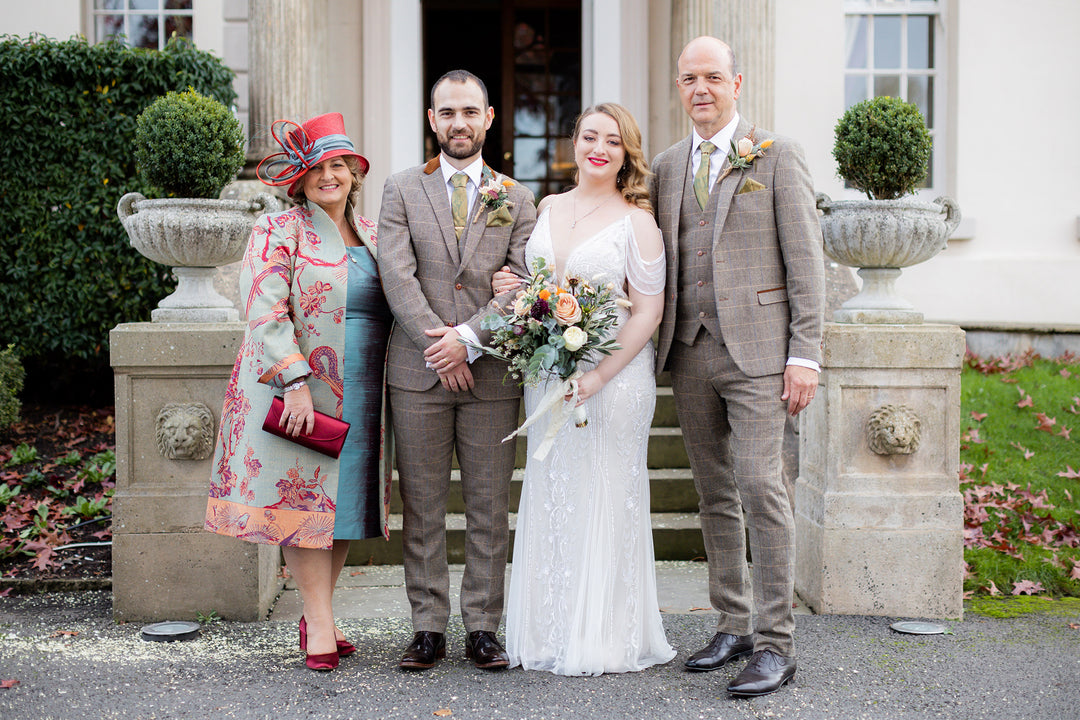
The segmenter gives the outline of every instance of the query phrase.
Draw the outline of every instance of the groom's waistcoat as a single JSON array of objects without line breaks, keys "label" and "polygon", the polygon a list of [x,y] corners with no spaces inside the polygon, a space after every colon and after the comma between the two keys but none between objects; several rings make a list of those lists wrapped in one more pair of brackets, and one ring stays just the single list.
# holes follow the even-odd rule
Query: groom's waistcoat
[{"label": "groom's waistcoat", "polygon": [[717,315],[716,296],[713,279],[713,242],[719,192],[710,192],[709,199],[704,210],[699,207],[693,189],[692,166],[689,162],[685,179],[678,231],[679,235],[678,296],[674,339],[691,346],[701,326],[719,342],[723,339]]}]

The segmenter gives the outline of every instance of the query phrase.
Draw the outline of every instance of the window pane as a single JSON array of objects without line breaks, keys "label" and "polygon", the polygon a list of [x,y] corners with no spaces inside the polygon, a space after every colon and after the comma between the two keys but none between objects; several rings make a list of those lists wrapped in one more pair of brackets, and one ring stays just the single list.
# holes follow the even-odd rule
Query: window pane
[{"label": "window pane", "polygon": [[167,10],[192,10],[192,0],[166,0],[164,7]]},{"label": "window pane", "polygon": [[930,16],[908,16],[908,69],[928,69],[933,68],[933,28]]},{"label": "window pane", "polygon": [[547,157],[546,142],[543,138],[534,139],[517,137],[514,141],[514,159],[515,177],[524,178],[543,178],[546,174]]},{"label": "window pane", "polygon": [[846,68],[867,68],[867,46],[868,16],[846,16]]},{"label": "window pane", "polygon": [[95,5],[93,6],[97,9],[112,10],[123,9],[126,0],[95,0]]},{"label": "window pane", "polygon": [[100,15],[95,17],[95,36],[98,41],[104,41],[114,36],[119,35],[124,33],[124,18],[120,15]]},{"label": "window pane", "polygon": [[569,137],[573,130],[574,123],[581,110],[580,101],[580,96],[576,95],[571,96],[555,96],[551,98],[553,105],[553,112],[552,125],[548,130],[550,134],[559,137]]},{"label": "window pane", "polygon": [[867,91],[868,80],[866,76],[847,76],[845,79],[845,108],[849,108],[856,103],[868,98]]},{"label": "window pane", "polygon": [[515,104],[514,117],[514,134],[543,136],[546,123],[545,109],[533,96],[519,95]]},{"label": "window pane", "polygon": [[129,0],[129,8],[133,10],[150,10],[157,11],[160,6],[159,0]]},{"label": "window pane", "polygon": [[575,168],[572,142],[566,138],[560,138],[549,141],[549,150],[552,158],[550,172],[551,176],[562,178],[569,178]]},{"label": "window pane", "polygon": [[900,40],[901,34],[901,18],[897,16],[875,16],[874,21],[874,67],[878,69],[884,68],[895,69],[900,68],[901,52]]},{"label": "window pane", "polygon": [[520,93],[537,94],[543,94],[547,92],[547,74],[540,72],[536,73],[526,72],[521,72],[519,69],[515,74],[517,91]]},{"label": "window pane", "polygon": [[174,32],[181,37],[192,38],[192,17],[188,15],[173,15],[171,16],[165,16],[165,41],[171,38]]},{"label": "window pane", "polygon": [[925,120],[927,127],[934,128],[933,111],[933,78],[925,76],[912,76],[908,78],[907,100],[917,105]]},{"label": "window pane", "polygon": [[129,46],[159,50],[158,37],[158,19],[156,15],[133,15],[129,15],[129,29],[130,33],[128,38]]},{"label": "window pane", "polygon": [[885,96],[900,97],[900,80],[899,76],[892,75],[888,76],[876,76],[874,79],[874,96]]}]

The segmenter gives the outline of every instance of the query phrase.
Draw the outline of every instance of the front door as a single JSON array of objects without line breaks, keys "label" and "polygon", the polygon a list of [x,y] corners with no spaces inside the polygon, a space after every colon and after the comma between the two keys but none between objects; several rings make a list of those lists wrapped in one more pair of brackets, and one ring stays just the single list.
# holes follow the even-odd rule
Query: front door
[{"label": "front door", "polygon": [[[487,87],[490,101],[495,110],[495,120],[485,142],[484,158],[493,167],[527,185],[539,198],[565,189],[572,183],[573,157],[569,135],[581,107],[581,1],[575,0],[424,0],[422,4],[424,92],[447,70],[463,68],[479,76]],[[433,157],[438,151],[434,135],[425,124],[425,158]],[[425,96],[425,107],[431,104]]]}]

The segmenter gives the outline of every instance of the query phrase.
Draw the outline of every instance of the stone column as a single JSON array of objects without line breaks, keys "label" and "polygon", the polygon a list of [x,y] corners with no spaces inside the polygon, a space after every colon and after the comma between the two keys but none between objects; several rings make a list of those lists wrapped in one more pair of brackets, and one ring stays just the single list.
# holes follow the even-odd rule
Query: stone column
[{"label": "stone column", "polygon": [[[740,114],[762,127],[772,128],[774,118],[775,54],[775,0],[672,0],[671,46],[673,53],[671,75],[674,80],[677,55],[689,40],[702,35],[711,35],[728,43],[736,53],[737,71],[742,73],[744,80],[738,104]],[[683,110],[672,85],[672,127],[684,129],[672,141],[689,133],[690,123]]]},{"label": "stone column", "polygon": [[963,500],[959,490],[960,373],[965,349],[964,333],[959,327],[946,325],[864,325],[825,323],[824,361],[817,398],[805,411],[800,440],[801,471],[796,484],[796,591],[816,613],[939,618],[962,618]]},{"label": "stone column", "polygon": [[271,124],[279,118],[300,122],[326,110],[327,81],[326,58],[330,51],[326,47],[326,0],[260,0],[249,4],[249,52],[250,122],[248,160],[257,162],[267,155],[280,149],[273,141],[269,132]]}]

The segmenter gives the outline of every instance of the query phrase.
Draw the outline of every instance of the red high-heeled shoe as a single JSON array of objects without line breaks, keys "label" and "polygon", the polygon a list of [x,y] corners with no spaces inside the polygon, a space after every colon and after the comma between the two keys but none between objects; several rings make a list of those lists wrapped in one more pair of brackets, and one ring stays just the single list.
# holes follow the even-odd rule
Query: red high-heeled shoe
[{"label": "red high-heeled shoe", "polygon": [[[337,648],[337,654],[341,657],[346,657],[356,652],[356,647],[346,640],[335,640]],[[307,643],[307,628],[306,619],[302,616],[299,622],[299,641],[300,649],[306,651]]]},{"label": "red high-heeled shoe", "polygon": [[337,652],[313,655],[307,653],[305,663],[308,668],[315,671],[328,671],[337,668],[339,664],[339,656]]}]

